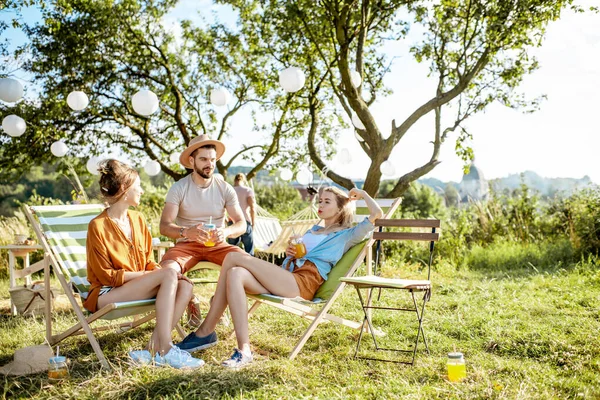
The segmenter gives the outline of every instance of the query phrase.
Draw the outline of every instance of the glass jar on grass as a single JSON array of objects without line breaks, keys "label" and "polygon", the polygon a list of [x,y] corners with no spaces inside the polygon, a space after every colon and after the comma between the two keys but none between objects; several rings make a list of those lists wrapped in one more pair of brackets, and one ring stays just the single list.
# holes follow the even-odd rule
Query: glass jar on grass
[{"label": "glass jar on grass", "polygon": [[447,367],[448,380],[451,382],[460,382],[466,378],[466,367],[464,358],[462,352],[452,352],[448,354]]}]

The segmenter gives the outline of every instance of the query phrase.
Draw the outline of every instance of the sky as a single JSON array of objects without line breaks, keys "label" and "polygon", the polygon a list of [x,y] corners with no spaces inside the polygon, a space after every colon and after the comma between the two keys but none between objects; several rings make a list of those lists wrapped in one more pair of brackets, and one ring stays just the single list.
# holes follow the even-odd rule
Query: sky
[{"label": "sky", "polygon": [[[475,152],[476,164],[489,180],[529,170],[545,177],[565,177],[580,178],[587,175],[596,183],[600,183],[600,168],[596,166],[596,154],[600,146],[600,128],[597,121],[600,110],[600,29],[600,15],[589,13],[583,15],[565,11],[560,19],[550,24],[542,47],[531,51],[538,59],[541,67],[526,78],[520,88],[530,99],[545,94],[549,98],[542,102],[540,110],[532,114],[524,114],[497,104],[492,105],[483,113],[471,117],[464,125],[473,136],[471,144]],[[392,95],[379,100],[370,108],[382,132],[388,134],[393,118],[399,124],[422,103],[432,97],[435,89],[435,78],[427,78],[428,68],[426,64],[417,64],[406,52],[412,44],[410,36],[409,40],[388,45],[385,50],[390,57],[398,56],[384,83],[394,91]],[[394,166],[395,174],[386,178],[397,177],[427,162],[430,158],[433,127],[433,115],[421,119],[405,136],[392,153],[390,160]],[[211,19],[216,15],[227,24],[235,24],[235,15],[225,8],[211,5],[207,0],[183,0],[165,20],[165,24],[171,26],[180,19],[193,17],[199,13]],[[353,129],[349,128],[342,132],[336,143],[343,143],[336,150],[348,149],[352,158],[352,163],[342,165],[333,161],[342,175],[358,179],[365,177],[369,159],[359,146]],[[454,153],[455,133],[445,142],[439,158],[442,163],[426,176],[446,181],[461,181],[463,163]],[[233,116],[230,127],[231,137],[227,139],[228,151],[232,155],[244,145],[259,142],[263,139],[247,129],[250,119],[250,109]],[[11,29],[9,38],[15,43],[23,42],[23,36]],[[586,6],[595,5],[600,0],[579,0],[578,4]],[[39,18],[35,12],[25,12],[26,19]]]}]

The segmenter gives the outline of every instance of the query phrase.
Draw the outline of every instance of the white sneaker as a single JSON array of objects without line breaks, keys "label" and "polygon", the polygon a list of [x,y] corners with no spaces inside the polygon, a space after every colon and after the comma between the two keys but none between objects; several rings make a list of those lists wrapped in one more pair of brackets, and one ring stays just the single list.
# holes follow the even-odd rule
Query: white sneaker
[{"label": "white sneaker", "polygon": [[147,350],[133,350],[128,353],[129,356],[133,363],[139,365],[149,365],[152,361],[152,357],[151,353]]},{"label": "white sneaker", "polygon": [[251,353],[247,355],[238,349],[236,347],[232,356],[227,360],[223,361],[221,365],[225,367],[235,369],[240,368],[245,366],[253,361],[253,357]]},{"label": "white sneaker", "polygon": [[172,346],[168,353],[161,357],[157,352],[154,358],[155,365],[161,366],[165,366],[167,365],[177,369],[193,369],[201,367],[206,363],[201,359],[192,357],[188,352],[182,350],[175,346]]}]

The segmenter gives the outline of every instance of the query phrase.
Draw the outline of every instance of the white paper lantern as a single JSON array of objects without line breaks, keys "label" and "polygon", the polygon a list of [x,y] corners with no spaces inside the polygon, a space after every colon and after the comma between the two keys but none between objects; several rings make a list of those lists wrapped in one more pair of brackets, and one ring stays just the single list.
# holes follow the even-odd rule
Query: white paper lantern
[{"label": "white paper lantern", "polygon": [[352,162],[352,158],[350,153],[348,149],[346,148],[342,148],[338,154],[338,159],[341,165],[342,164],[349,164]]},{"label": "white paper lantern", "polygon": [[383,175],[391,176],[395,174],[395,168],[391,161],[387,160],[388,161],[384,161],[380,166],[380,170]]},{"label": "white paper lantern", "polygon": [[229,92],[226,89],[222,88],[216,88],[218,89],[213,89],[210,94],[210,101],[213,105],[218,106],[224,106],[229,102],[230,96]]},{"label": "white paper lantern", "polygon": [[138,114],[143,116],[147,116],[151,115],[157,111],[159,107],[159,102],[158,98],[155,93],[149,90],[144,89],[140,90],[134,94],[131,100],[134,111]]},{"label": "white paper lantern", "polygon": [[10,78],[4,78],[0,80],[0,99],[6,102],[11,103],[15,102],[19,100],[23,97],[23,87],[21,83],[17,80]]},{"label": "white paper lantern", "polygon": [[7,115],[2,121],[2,127],[5,132],[9,135],[13,137],[19,137],[24,133],[26,129],[26,125],[25,120],[15,115]]},{"label": "white paper lantern", "polygon": [[94,175],[99,175],[98,167],[98,163],[102,160],[100,158],[93,156],[86,162],[86,167],[88,171],[89,172]]},{"label": "white paper lantern", "polygon": [[66,144],[61,140],[57,141],[56,141],[51,145],[50,149],[52,154],[57,157],[62,157],[68,152],[68,148]]},{"label": "white paper lantern", "polygon": [[68,95],[67,99],[67,103],[70,108],[75,111],[80,111],[84,109],[88,106],[89,102],[88,96],[84,92],[80,91],[73,91]]},{"label": "white paper lantern", "polygon": [[179,159],[180,155],[179,153],[173,153],[169,156],[169,160],[171,164],[177,164],[179,163]]},{"label": "white paper lantern", "polygon": [[311,182],[312,178],[312,173],[305,168],[301,168],[296,175],[296,179],[299,184],[305,186],[309,184]]},{"label": "white paper lantern", "polygon": [[285,181],[288,181],[292,179],[293,175],[292,171],[290,169],[286,168],[280,170],[280,178]]},{"label": "white paper lantern", "polygon": [[282,88],[287,92],[293,93],[299,91],[304,86],[305,80],[305,76],[302,70],[296,67],[290,67],[283,70],[279,72],[279,82]]},{"label": "white paper lantern", "polygon": [[358,116],[358,115],[353,113],[352,116],[351,121],[352,119],[352,123],[355,127],[356,128],[361,130],[365,130],[365,126],[364,125]]},{"label": "white paper lantern", "polygon": [[362,80],[361,76],[358,71],[354,70],[353,69],[350,73],[351,81],[354,87],[358,88],[361,85],[362,81]]},{"label": "white paper lantern", "polygon": [[144,167],[145,172],[150,176],[156,176],[160,172],[161,168],[160,164],[156,161],[155,160],[151,160],[147,162],[146,163]]}]

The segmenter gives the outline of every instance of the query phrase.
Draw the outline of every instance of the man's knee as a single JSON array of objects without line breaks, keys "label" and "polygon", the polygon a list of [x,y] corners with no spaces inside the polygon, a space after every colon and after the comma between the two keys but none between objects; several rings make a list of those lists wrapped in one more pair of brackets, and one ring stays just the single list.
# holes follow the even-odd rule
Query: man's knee
[{"label": "man's knee", "polygon": [[180,264],[173,260],[162,260],[160,264],[163,269],[166,268],[175,270],[177,272],[183,273],[183,269]]}]

